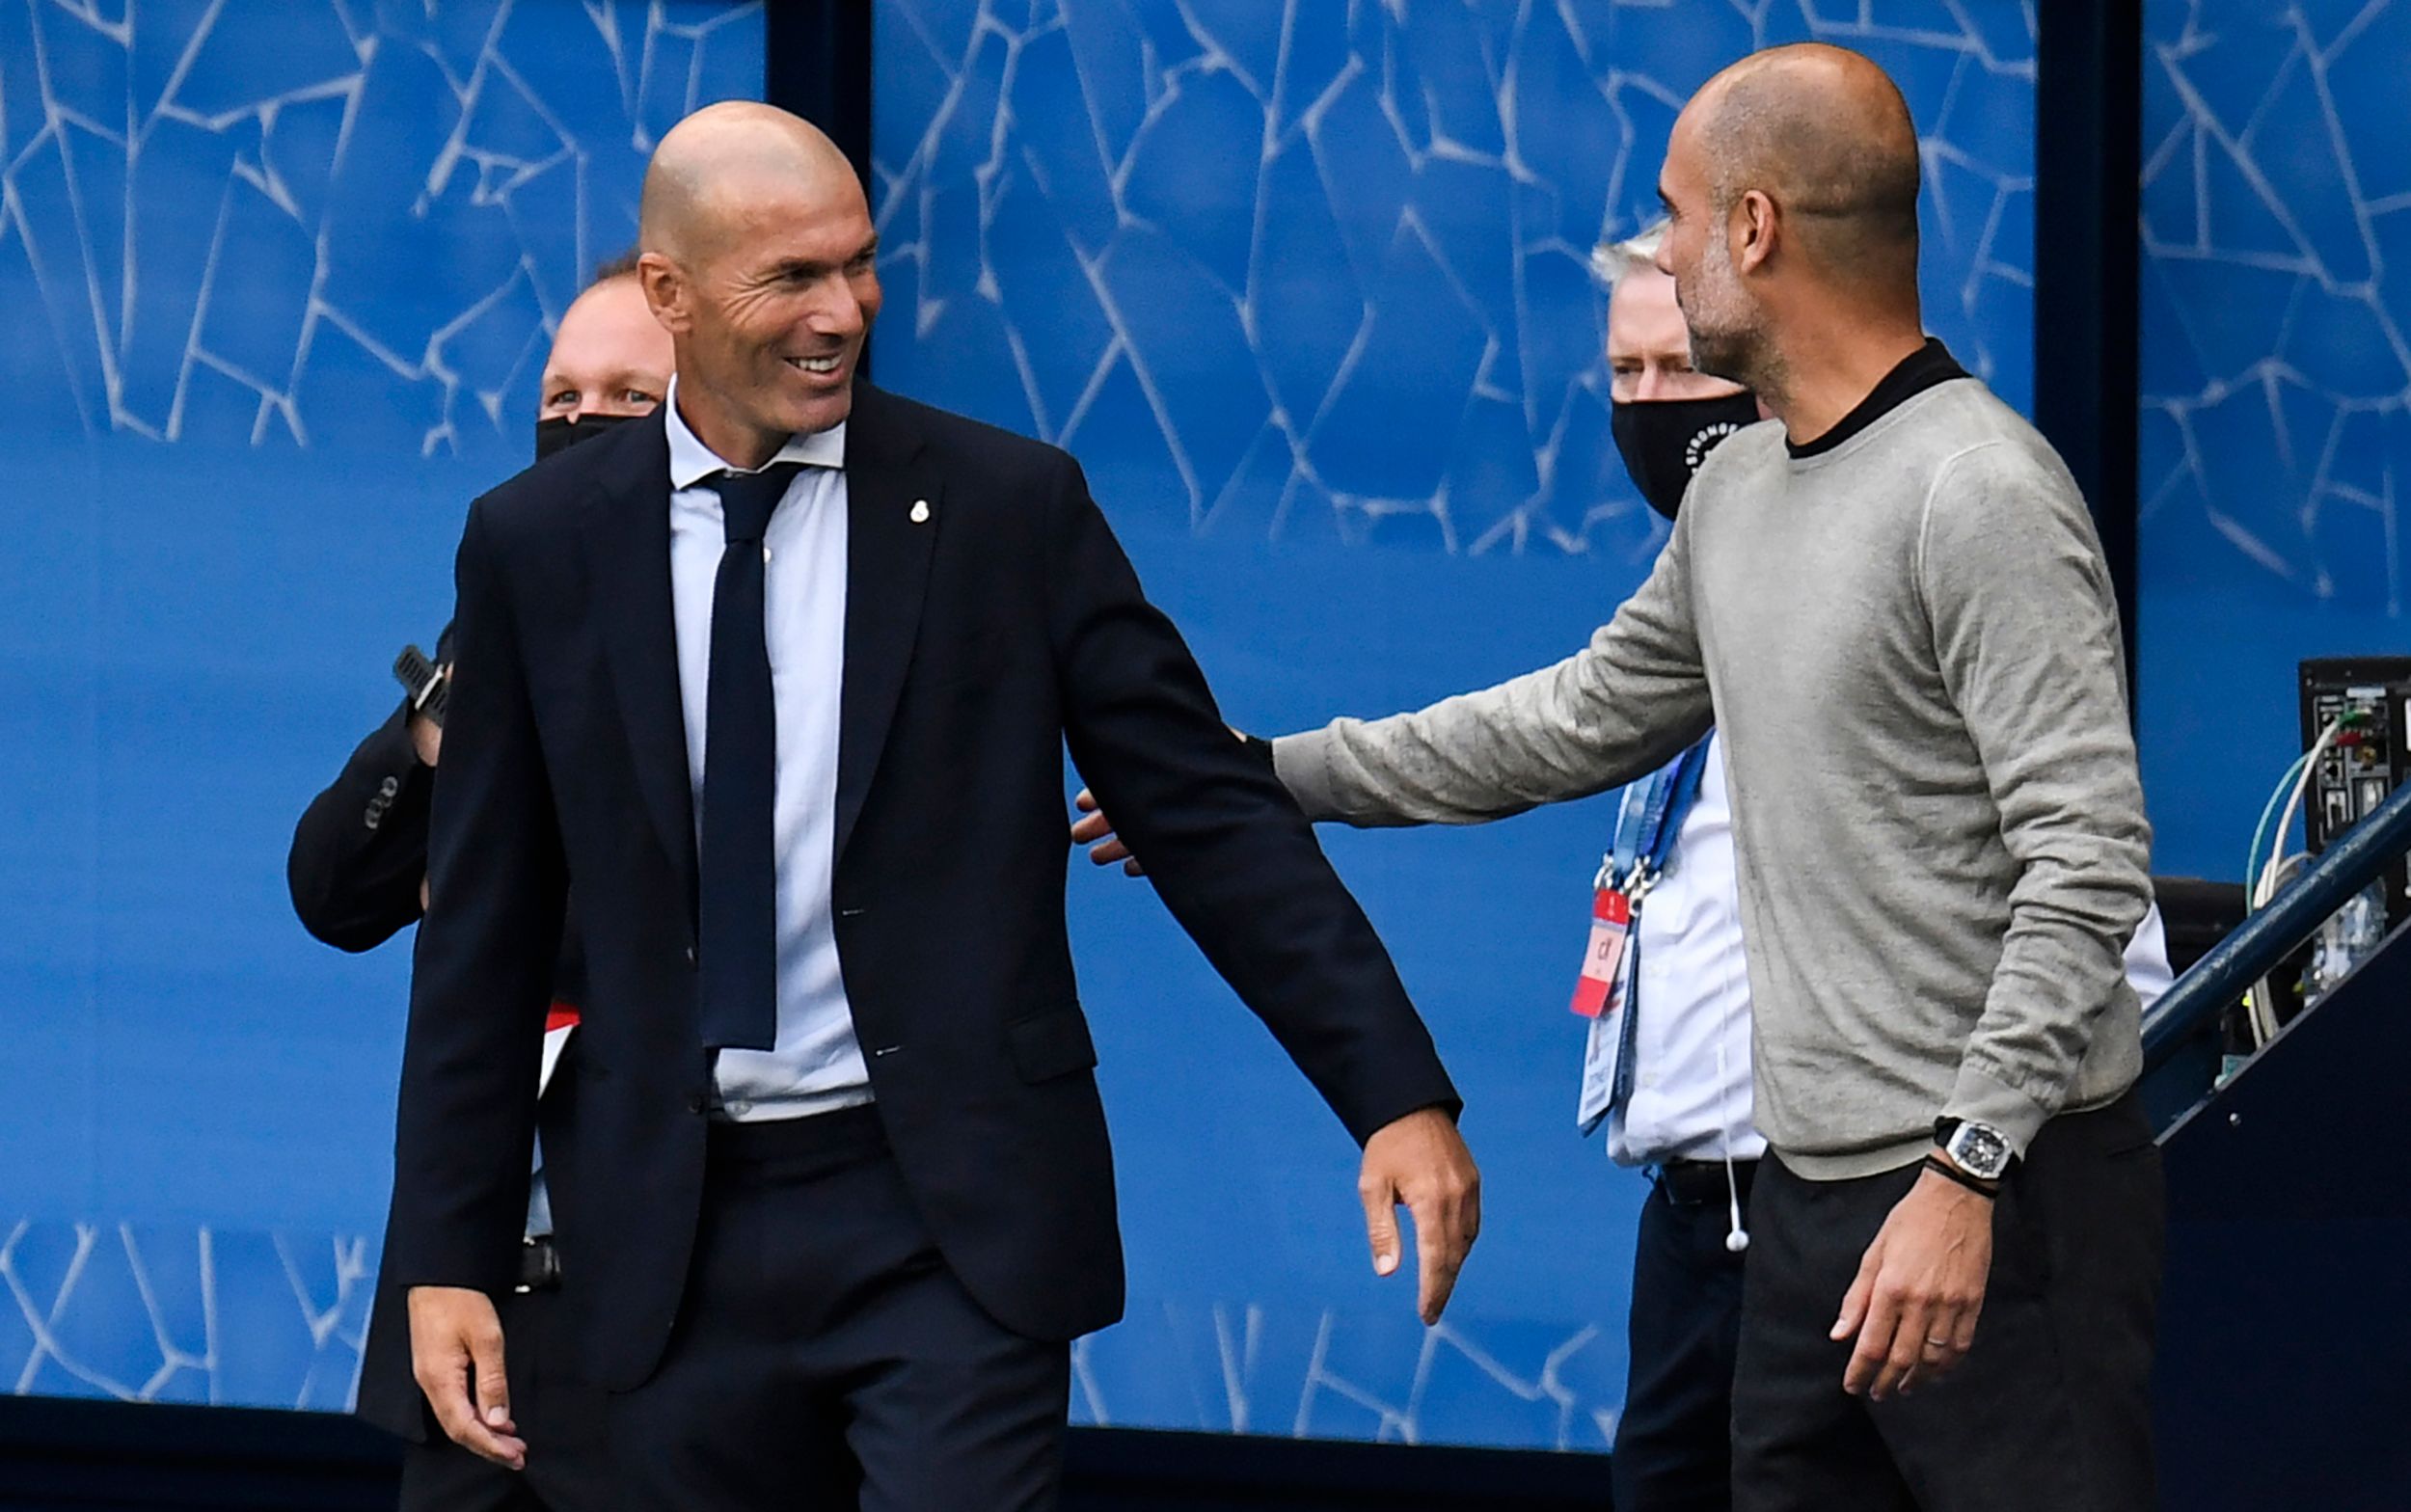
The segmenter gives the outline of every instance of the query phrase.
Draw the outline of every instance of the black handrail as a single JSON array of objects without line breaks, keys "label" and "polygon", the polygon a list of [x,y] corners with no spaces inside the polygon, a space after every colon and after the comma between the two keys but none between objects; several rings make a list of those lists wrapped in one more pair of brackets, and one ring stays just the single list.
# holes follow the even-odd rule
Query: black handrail
[{"label": "black handrail", "polygon": [[2394,860],[2411,849],[2411,784],[2393,793],[2375,811],[2357,824],[2274,899],[2212,948],[2155,1003],[2144,1020],[2142,1029],[2147,1072],[2166,1063],[2188,1037],[2234,1003],[2350,898],[2379,877]]}]

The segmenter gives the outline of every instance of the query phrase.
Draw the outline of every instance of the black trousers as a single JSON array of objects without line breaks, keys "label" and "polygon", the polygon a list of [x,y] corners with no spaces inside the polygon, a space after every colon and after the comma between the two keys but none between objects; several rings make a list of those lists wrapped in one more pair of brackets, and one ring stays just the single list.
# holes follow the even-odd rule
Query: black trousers
[{"label": "black trousers", "polygon": [[2155,1506],[2149,1389],[2165,1226],[2158,1153],[2139,1101],[2131,1092],[2104,1109],[2051,1120],[2005,1183],[1994,1212],[1992,1267],[1973,1349],[1952,1377],[1880,1404],[1845,1394],[1840,1384],[1853,1345],[1827,1337],[1868,1243],[1920,1174],[1915,1167],[1852,1181],[1808,1182],[1768,1158],[1754,1189],[1734,1414],[1735,1504],[1747,1512],[2138,1512]]},{"label": "black trousers", "polygon": [[863,1108],[782,1122],[718,1125],[713,1131],[704,1217],[685,1302],[663,1366],[644,1385],[610,1399],[626,1508],[763,1512],[1034,1512],[1056,1505],[1069,1404],[1070,1347],[1017,1336],[978,1308],[940,1257],[887,1150],[875,1109]]},{"label": "black trousers", "polygon": [[451,1442],[430,1421],[427,1442],[410,1444],[403,1454],[400,1512],[608,1512],[619,1505],[613,1469],[604,1436],[606,1394],[586,1382],[577,1364],[577,1344],[567,1304],[556,1289],[506,1295],[498,1300],[514,1422],[528,1446],[526,1471],[516,1472],[487,1461]]},{"label": "black trousers", "polygon": [[1723,1512],[1732,1505],[1731,1464],[1732,1399],[1743,1302],[1744,1256],[1726,1250],[1730,1216],[1720,1181],[1717,1193],[1686,1201],[1658,1179],[1641,1210],[1633,1266],[1627,1390],[1609,1468],[1614,1512]]}]

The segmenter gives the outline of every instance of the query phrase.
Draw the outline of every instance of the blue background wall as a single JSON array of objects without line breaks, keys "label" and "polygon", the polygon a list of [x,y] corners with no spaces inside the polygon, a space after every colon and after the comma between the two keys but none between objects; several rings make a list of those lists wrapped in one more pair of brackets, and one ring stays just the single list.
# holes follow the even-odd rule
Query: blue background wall
[{"label": "blue background wall", "polygon": [[[1660,6],[1127,0],[891,0],[877,11],[874,155],[888,304],[873,346],[880,381],[1073,448],[1153,592],[1179,618],[1236,722],[1268,732],[1408,706],[1558,659],[1639,581],[1662,529],[1626,485],[1608,439],[1600,301],[1585,268],[1592,243],[1643,224],[1673,113],[1709,72],[1759,44],[1816,36],[1866,49],[1901,79],[1925,139],[1929,324],[2021,406],[2030,398],[2034,69],[2025,8],[2008,3],[1744,7],[1703,0]],[[1073,878],[1083,971],[1120,1149],[1134,1293],[1131,1321],[1083,1345],[1074,1411],[1100,1422],[1604,1447],[1621,1396],[1627,1264],[1641,1184],[1572,1130],[1580,1024],[1562,1007],[1608,813],[1597,801],[1472,832],[1325,836],[1327,845],[1390,941],[1470,1102],[1464,1127],[1486,1170],[1485,1233],[1445,1325],[1426,1335],[1400,1282],[1377,1284],[1366,1271],[1349,1143],[1140,886],[1102,873]]]},{"label": "blue background wall", "polygon": [[2273,0],[2153,0],[2146,8],[2144,108],[2139,694],[2146,775],[2161,870],[2236,878],[2262,796],[2299,746],[2294,664],[2303,656],[2406,652],[2403,514],[2411,500],[2411,155],[2405,149],[2404,83],[2411,78],[2411,2],[2276,4]]},{"label": "blue background wall", "polygon": [[0,562],[0,1389],[333,1407],[348,1399],[385,1197],[407,959],[403,946],[355,961],[303,937],[284,896],[283,854],[299,808],[398,696],[385,670],[405,638],[430,643],[449,606],[448,558],[467,499],[527,460],[548,332],[592,263],[630,242],[640,165],[654,136],[695,104],[761,88],[760,9],[701,4],[370,0],[0,0],[0,368],[11,380],[0,442],[8,545]]},{"label": "blue background wall", "polygon": [[[349,1390],[384,1192],[406,958],[339,958],[291,924],[280,870],[294,813],[391,703],[383,669],[400,640],[433,634],[463,501],[524,458],[542,345],[585,267],[628,239],[641,154],[685,108],[759,87],[759,10],[693,4],[0,0],[0,355],[16,401],[1,435],[14,548],[0,569],[0,1382],[18,1390],[338,1406]],[[2033,80],[2026,9],[2011,2],[1639,6],[1130,0],[889,0],[878,10],[877,183],[890,301],[875,350],[882,382],[1075,447],[1156,594],[1190,631],[1234,718],[1264,730],[1399,707],[1561,656],[1639,580],[1660,534],[1613,464],[1587,249],[1646,216],[1664,133],[1692,87],[1752,45],[1815,35],[1865,47],[1902,78],[1926,139],[1930,323],[2019,404],[2029,396]],[[1560,1005],[1605,813],[1595,804],[1469,833],[1331,837],[1332,850],[1391,939],[1473,1103],[1466,1122],[1490,1176],[1486,1235],[1444,1329],[1414,1324],[1407,1282],[1368,1277],[1347,1141],[1138,885],[1081,870],[1074,907],[1122,1164],[1135,1298],[1130,1322],[1081,1346],[1074,1412],[1083,1421],[1603,1447],[1621,1395],[1625,1258],[1641,1186],[1571,1131],[1577,1026]]]}]

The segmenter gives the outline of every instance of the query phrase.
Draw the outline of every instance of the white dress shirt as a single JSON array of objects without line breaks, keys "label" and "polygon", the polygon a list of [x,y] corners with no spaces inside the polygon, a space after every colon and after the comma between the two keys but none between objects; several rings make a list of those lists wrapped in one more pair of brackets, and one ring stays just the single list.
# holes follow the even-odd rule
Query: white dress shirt
[{"label": "white dress shirt", "polygon": [[1646,898],[1636,926],[1637,968],[1631,1094],[1612,1115],[1608,1146],[1612,1158],[1625,1165],[1656,1164],[1674,1159],[1755,1159],[1767,1146],[1752,1124],[1750,996],[1743,949],[1738,878],[1723,760],[1712,734],[1697,794],[1680,827],[1666,868]]},{"label": "white dress shirt", "polygon": [[[765,538],[765,630],[773,688],[776,760],[774,816],[777,1025],[774,1049],[718,1051],[715,1074],[721,1117],[742,1120],[793,1118],[866,1103],[872,1096],[840,970],[831,905],[847,577],[848,492],[845,474],[845,425],[790,438],[772,461],[803,463],[770,519]],[[664,404],[669,454],[671,587],[686,742],[700,848],[713,597],[725,542],[721,505],[708,480],[730,466],[696,438],[679,414],[675,377]]]},{"label": "white dress shirt", "polygon": [[[1766,1142],[1753,1126],[1749,991],[1743,951],[1738,878],[1723,761],[1713,734],[1698,794],[1681,827],[1665,872],[1650,891],[1636,927],[1639,979],[1635,1005],[1633,1083],[1629,1100],[1611,1115],[1609,1152],[1620,1165],[1655,1165],[1673,1160],[1754,1159],[1765,1153]],[[2171,984],[2164,927],[2155,904],[2147,913],[2126,954],[2127,978],[2147,1010]]]}]

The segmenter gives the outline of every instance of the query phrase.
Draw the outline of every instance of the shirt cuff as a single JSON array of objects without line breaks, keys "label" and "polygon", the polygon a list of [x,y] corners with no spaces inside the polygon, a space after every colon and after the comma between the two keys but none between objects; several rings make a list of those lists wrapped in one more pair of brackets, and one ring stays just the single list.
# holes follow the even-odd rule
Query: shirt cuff
[{"label": "shirt cuff", "polygon": [[2021,1091],[1998,1079],[1972,1063],[1963,1062],[1951,1095],[1944,1111],[1945,1116],[1984,1124],[2002,1133],[2020,1160],[2052,1112]]},{"label": "shirt cuff", "polygon": [[1330,771],[1328,730],[1318,730],[1276,738],[1270,743],[1274,772],[1311,821],[1318,822],[1341,818]]}]

